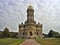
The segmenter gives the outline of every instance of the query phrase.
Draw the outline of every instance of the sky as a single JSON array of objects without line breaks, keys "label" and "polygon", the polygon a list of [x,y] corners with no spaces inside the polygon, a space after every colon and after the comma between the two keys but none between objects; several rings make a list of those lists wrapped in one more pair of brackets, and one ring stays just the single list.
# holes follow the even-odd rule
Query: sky
[{"label": "sky", "polygon": [[20,26],[18,25],[22,23],[20,22],[25,22],[27,18],[27,16],[26,18],[27,15],[26,11],[29,5],[32,5],[33,7],[35,12],[34,13],[34,17],[36,18],[34,18],[37,23],[39,22],[39,23],[43,24],[43,33],[47,33],[46,34],[50,31],[48,30],[52,30],[51,29],[55,31],[60,32],[60,0],[0,0],[0,31],[4,31],[2,30],[6,27],[10,28],[9,29],[9,31],[13,32],[11,31],[15,32],[18,32],[19,30],[18,26]]}]

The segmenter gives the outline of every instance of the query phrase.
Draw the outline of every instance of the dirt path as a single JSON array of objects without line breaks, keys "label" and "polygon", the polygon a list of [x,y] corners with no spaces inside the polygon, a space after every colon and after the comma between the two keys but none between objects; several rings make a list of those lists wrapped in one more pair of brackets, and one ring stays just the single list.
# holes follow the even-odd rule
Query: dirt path
[{"label": "dirt path", "polygon": [[26,40],[22,43],[19,45],[42,45],[38,43],[34,40],[36,39],[28,39]]}]

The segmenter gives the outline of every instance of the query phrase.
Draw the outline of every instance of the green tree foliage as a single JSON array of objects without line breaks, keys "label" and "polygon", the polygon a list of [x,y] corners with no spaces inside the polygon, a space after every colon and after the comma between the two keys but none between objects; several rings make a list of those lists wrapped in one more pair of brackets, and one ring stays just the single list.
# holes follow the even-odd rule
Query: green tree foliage
[{"label": "green tree foliage", "polygon": [[0,31],[0,38],[2,38],[2,31]]},{"label": "green tree foliage", "polygon": [[2,38],[3,37],[4,38],[8,38],[9,36],[9,29],[7,28],[5,28],[3,32]]},{"label": "green tree foliage", "polygon": [[48,34],[48,37],[52,37],[53,36],[52,33],[53,35],[53,30],[50,30]]},{"label": "green tree foliage", "polygon": [[9,33],[11,38],[17,38],[18,34],[17,32],[11,32]]},{"label": "green tree foliage", "polygon": [[50,30],[48,34],[48,37],[51,37],[60,38],[60,36],[59,32],[56,32],[52,30]]},{"label": "green tree foliage", "polygon": [[16,32],[9,32],[9,30],[6,26],[6,28],[4,28],[4,31],[0,31],[0,38],[17,38],[18,37],[18,33]]}]

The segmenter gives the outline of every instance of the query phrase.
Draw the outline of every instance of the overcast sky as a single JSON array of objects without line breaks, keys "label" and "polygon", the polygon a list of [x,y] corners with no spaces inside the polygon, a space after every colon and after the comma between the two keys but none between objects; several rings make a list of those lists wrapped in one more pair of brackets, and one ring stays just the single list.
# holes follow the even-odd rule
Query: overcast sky
[{"label": "overcast sky", "polygon": [[7,27],[11,30],[10,31],[18,32],[18,24],[22,23],[20,22],[25,22],[27,18],[26,15],[27,15],[26,11],[28,6],[31,5],[33,6],[35,13],[34,12],[35,16],[35,21],[38,22],[42,23],[43,25],[43,33],[48,33],[50,29],[54,30],[55,31],[60,32],[60,0],[0,0],[0,29],[2,32],[4,28]]}]

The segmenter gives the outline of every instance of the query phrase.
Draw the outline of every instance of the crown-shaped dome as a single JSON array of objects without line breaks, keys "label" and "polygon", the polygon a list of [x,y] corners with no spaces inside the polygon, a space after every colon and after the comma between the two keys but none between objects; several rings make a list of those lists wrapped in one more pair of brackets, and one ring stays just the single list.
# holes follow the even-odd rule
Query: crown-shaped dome
[{"label": "crown-shaped dome", "polygon": [[34,8],[30,5],[30,7],[29,5],[27,9],[32,9]]}]

